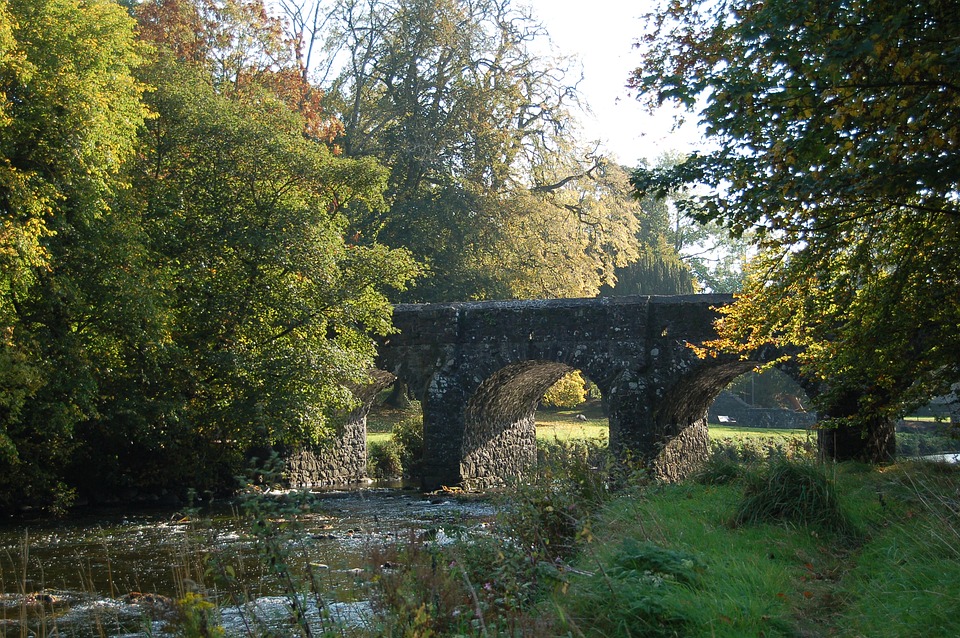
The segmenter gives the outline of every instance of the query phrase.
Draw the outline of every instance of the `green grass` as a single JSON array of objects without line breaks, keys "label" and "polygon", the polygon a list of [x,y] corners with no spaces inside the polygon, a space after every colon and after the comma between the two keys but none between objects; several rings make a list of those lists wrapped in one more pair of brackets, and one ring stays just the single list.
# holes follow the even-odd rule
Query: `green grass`
[{"label": "green grass", "polygon": [[[582,550],[566,594],[553,602],[587,636],[661,635],[649,627],[631,626],[653,610],[670,630],[662,635],[706,636],[920,636],[960,636],[960,521],[955,500],[960,484],[960,471],[915,464],[903,464],[880,471],[856,465],[828,466],[824,468],[845,515],[860,534],[834,534],[822,527],[793,521],[734,524],[735,515],[744,498],[744,482],[707,486],[691,484],[658,486],[613,499],[591,525],[593,541]],[[669,557],[687,557],[688,565],[702,565],[695,583],[679,583],[668,575],[651,579],[649,569],[626,580],[617,576],[625,551],[644,544]],[[619,611],[633,605],[630,615]],[[620,617],[621,626],[609,624]]]},{"label": "green grass", "polygon": [[[608,435],[608,421],[598,402],[591,402],[573,409],[541,408],[537,413],[537,438],[541,440],[590,440],[603,438]],[[710,435],[712,440],[748,441],[764,439],[781,440],[804,440],[810,435],[809,431],[742,427],[710,424]],[[417,407],[415,403],[411,408],[400,410],[390,409],[379,406],[368,414],[368,443],[382,443],[389,439],[393,425],[400,420],[417,416]],[[581,420],[576,417],[581,414],[585,416],[587,420]]]},{"label": "green grass", "polygon": [[[628,540],[650,542],[667,550],[691,553],[705,565],[699,588],[673,588],[665,594],[665,603],[689,620],[680,635],[753,636],[790,636],[792,610],[796,602],[796,585],[807,570],[805,564],[819,560],[816,540],[797,530],[780,530],[768,525],[732,530],[729,521],[739,497],[738,488],[730,486],[712,487],[670,486],[642,498],[623,498],[611,503],[593,528],[594,536],[602,541],[587,546],[577,567],[593,575],[575,579],[570,594],[574,600],[585,590],[590,593],[604,585],[603,573]],[[590,595],[593,611],[582,609],[579,625],[592,627],[610,612],[603,599]],[[624,595],[624,583],[606,592],[608,596]]]},{"label": "green grass", "polygon": [[372,432],[368,431],[367,436],[367,445],[376,444],[383,444],[389,441],[392,436],[390,432]]},{"label": "green grass", "polygon": [[715,440],[728,439],[752,439],[763,438],[806,439],[807,436],[815,436],[815,434],[805,429],[790,429],[758,428],[741,426],[719,425],[709,424],[709,430],[711,438]]}]

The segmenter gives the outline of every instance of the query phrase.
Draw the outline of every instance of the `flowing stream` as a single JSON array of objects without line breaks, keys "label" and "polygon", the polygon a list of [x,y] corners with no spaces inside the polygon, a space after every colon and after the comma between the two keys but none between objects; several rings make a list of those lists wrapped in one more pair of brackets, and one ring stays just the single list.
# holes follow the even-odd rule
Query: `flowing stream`
[{"label": "flowing stream", "polygon": [[[373,488],[353,491],[311,492],[303,505],[284,511],[281,504],[295,501],[289,494],[267,496],[276,504],[265,509],[266,528],[259,528],[235,506],[226,505],[200,510],[169,510],[90,514],[69,519],[7,522],[0,529],[0,636],[52,636],[85,638],[95,636],[168,636],[174,601],[192,592],[201,592],[216,603],[217,619],[230,636],[262,635],[266,628],[290,619],[291,582],[301,589],[299,603],[314,627],[336,620],[347,625],[369,622],[370,554],[397,541],[417,538],[439,543],[451,542],[461,533],[486,526],[494,513],[490,503],[439,498],[402,490]],[[297,532],[276,538],[273,551],[264,552],[274,539],[265,531],[292,527]],[[293,581],[284,581],[270,565],[284,559]]]}]

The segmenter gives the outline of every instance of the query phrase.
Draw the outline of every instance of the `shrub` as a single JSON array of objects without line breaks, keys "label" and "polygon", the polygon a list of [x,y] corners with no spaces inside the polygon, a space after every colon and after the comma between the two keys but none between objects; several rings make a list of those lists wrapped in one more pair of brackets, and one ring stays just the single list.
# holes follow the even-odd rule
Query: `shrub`
[{"label": "shrub", "polygon": [[403,475],[403,468],[399,446],[392,439],[384,442],[370,442],[368,449],[368,475],[374,478],[396,478]]},{"label": "shrub", "polygon": [[587,391],[586,382],[579,371],[573,370],[560,379],[548,389],[543,398],[542,403],[547,406],[565,408],[573,408],[583,403],[587,397]]},{"label": "shrub", "polygon": [[392,432],[391,440],[396,446],[404,476],[411,478],[419,477],[422,473],[423,459],[423,424],[422,417],[410,417],[402,420],[395,425]]},{"label": "shrub", "polygon": [[817,527],[841,534],[853,533],[852,523],[840,507],[833,481],[828,478],[822,466],[808,461],[791,460],[780,456],[772,458],[757,470],[746,474],[744,494],[734,519],[735,525],[786,522]]},{"label": "shrub", "polygon": [[741,436],[728,437],[711,441],[711,455],[715,457],[719,456],[736,462],[750,464],[763,461],[775,457],[798,458],[815,458],[817,450],[815,441],[813,437],[804,438],[788,436]]}]

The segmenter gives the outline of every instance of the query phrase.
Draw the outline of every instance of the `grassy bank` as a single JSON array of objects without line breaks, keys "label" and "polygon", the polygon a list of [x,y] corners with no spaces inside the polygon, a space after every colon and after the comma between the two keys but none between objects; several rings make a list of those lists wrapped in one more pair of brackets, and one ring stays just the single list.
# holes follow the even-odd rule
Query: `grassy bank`
[{"label": "grassy bank", "polygon": [[710,425],[716,455],[699,476],[678,485],[649,484],[640,473],[619,482],[620,490],[611,491],[601,453],[608,425],[600,413],[583,409],[542,411],[537,416],[542,461],[534,474],[503,497],[502,515],[488,536],[471,539],[470,544],[443,548],[413,544],[398,551],[411,566],[408,574],[377,575],[385,591],[374,634],[392,636],[730,636],[838,637],[960,636],[960,468],[908,460],[882,469],[853,464],[825,464],[813,462],[814,439],[808,432]]},{"label": "grassy bank", "polygon": [[575,466],[568,477],[550,470],[512,492],[491,535],[473,539],[470,544],[439,548],[414,544],[401,551],[415,578],[393,573],[379,581],[391,603],[380,608],[376,636],[561,636],[606,637],[653,636],[877,637],[960,636],[960,521],[956,497],[960,490],[960,472],[954,467],[909,463],[878,469],[857,465],[820,465],[804,459],[782,458],[736,466],[731,474],[715,465],[694,481],[671,485],[634,483],[613,495],[584,473],[584,465],[565,452]]},{"label": "grassy bank", "polygon": [[[953,468],[905,464],[880,470],[851,465],[823,467],[829,488],[836,497],[843,527],[785,516],[751,523],[735,523],[750,480],[746,477],[721,485],[686,484],[655,487],[613,499],[599,511],[592,528],[597,542],[584,545],[576,563],[578,572],[556,603],[558,609],[567,608],[568,628],[579,627],[583,635],[782,636],[960,636],[960,556],[955,496],[960,485],[960,474]],[[656,559],[639,559],[640,547]],[[644,569],[624,570],[631,560]],[[692,574],[685,580],[676,574]]]}]

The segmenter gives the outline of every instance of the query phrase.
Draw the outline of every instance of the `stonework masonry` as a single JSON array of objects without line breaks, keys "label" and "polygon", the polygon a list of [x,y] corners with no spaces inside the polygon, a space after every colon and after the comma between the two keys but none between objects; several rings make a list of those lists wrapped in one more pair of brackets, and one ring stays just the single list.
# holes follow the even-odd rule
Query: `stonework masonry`
[{"label": "stonework masonry", "polygon": [[[730,295],[647,296],[398,305],[394,310],[395,332],[379,344],[377,390],[396,377],[406,383],[421,403],[424,420],[424,489],[433,490],[445,486],[486,487],[525,473],[535,461],[535,410],[545,391],[569,370],[579,370],[597,385],[609,410],[610,448],[616,455],[642,460],[654,475],[672,481],[687,475],[708,452],[707,411],[717,394],[739,375],[757,366],[757,362],[737,359],[699,359],[689,345],[715,338],[716,307],[732,302]],[[365,449],[359,435],[365,428],[367,404],[343,424],[343,441],[331,452],[289,458],[290,477],[301,484],[360,479],[365,471]],[[365,400],[373,400],[374,390],[365,389]]]},{"label": "stonework masonry", "polygon": [[715,307],[731,302],[729,295],[688,295],[404,305],[395,307],[394,322],[399,331],[384,342],[380,350],[380,366],[405,381],[421,401],[424,415],[425,463],[424,489],[435,489],[443,485],[485,486],[522,474],[535,459],[534,413],[541,395],[567,371],[579,369],[598,386],[609,408],[610,444],[614,453],[644,459],[655,474],[673,480],[683,475],[707,453],[706,412],[714,397],[736,376],[754,367],[755,363],[736,360],[700,360],[689,346],[714,338]]}]

